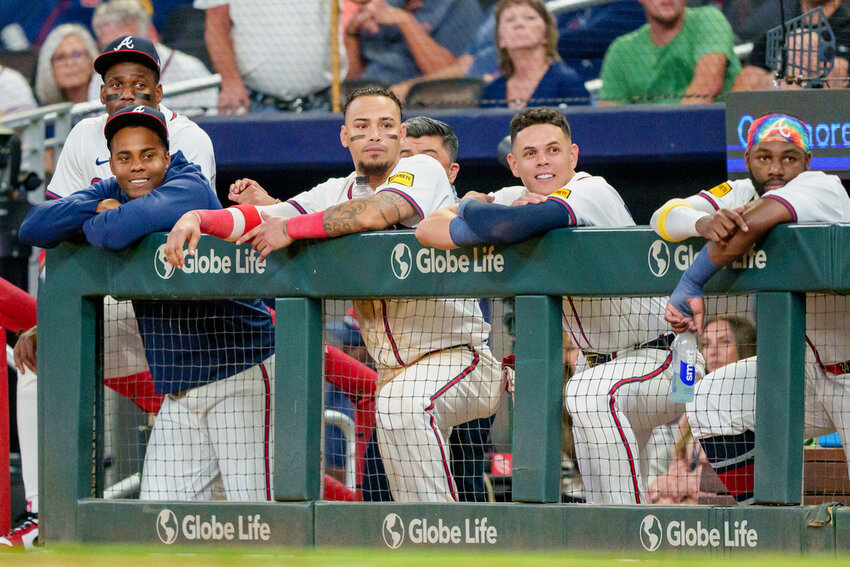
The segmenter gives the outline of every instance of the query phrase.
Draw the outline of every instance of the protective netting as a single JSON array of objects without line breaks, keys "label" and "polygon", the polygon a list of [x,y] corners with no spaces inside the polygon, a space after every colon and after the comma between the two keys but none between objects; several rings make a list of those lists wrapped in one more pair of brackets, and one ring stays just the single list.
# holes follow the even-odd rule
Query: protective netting
[{"label": "protective netting", "polygon": [[[324,499],[354,501],[511,501],[512,413],[531,409],[515,407],[507,383],[515,360],[512,299],[450,300],[385,300],[371,301],[325,300],[324,395],[321,469]],[[657,319],[663,302],[649,298],[564,298],[564,376],[566,409],[563,413],[561,500],[594,503],[666,503],[728,505],[752,501],[755,439],[756,303],[754,296],[709,296],[693,404],[670,402],[670,335]],[[104,311],[102,420],[96,420],[94,449],[95,493],[106,498],[136,498],[173,499],[266,499],[267,457],[271,455],[272,359],[263,338],[241,362],[259,357],[261,362],[242,369],[232,357],[217,364],[222,379],[169,392],[159,364],[153,381],[145,360],[166,360],[161,347],[178,339],[144,336],[149,349],[161,349],[147,357],[130,303],[106,299]],[[822,294],[807,297],[806,402],[803,503],[846,501],[849,487],[845,454],[836,434],[844,420],[844,373],[850,369],[850,340],[846,296]],[[228,345],[248,346],[267,331],[266,313],[251,311],[263,330],[254,336],[236,323],[232,313],[216,302],[198,301],[178,310],[182,318],[169,332],[183,337],[202,322],[217,350],[228,352]],[[142,309],[142,316],[174,314],[173,308]],[[198,370],[175,365],[185,382]],[[453,330],[470,338],[469,342],[454,345]],[[375,322],[383,329],[383,340],[375,341]]]},{"label": "protective netting", "polygon": [[[348,93],[361,86],[376,85],[391,87],[409,108],[443,108],[553,106],[650,103],[689,104],[722,101],[730,90],[763,90],[809,86],[844,88],[849,84],[847,6],[827,4],[817,13],[802,14],[799,3],[786,4],[784,14],[773,0],[719,3],[707,0],[639,3],[629,0],[572,3],[559,0],[431,0],[422,3],[403,0],[323,0],[305,3],[298,0],[200,0],[176,8],[155,6],[136,0],[112,0],[78,22],[93,30],[93,54],[124,33],[157,38],[164,86],[221,73],[221,86],[164,98],[166,108],[189,115],[337,109]],[[9,96],[8,113],[34,104],[24,84],[34,85],[38,49],[29,45],[23,30],[13,15],[1,38],[8,50],[0,54],[0,62],[23,73],[21,78],[0,77],[0,86]],[[99,98],[100,77],[92,72],[89,57],[81,66],[89,80],[88,98]],[[42,104],[58,101],[36,91]]]},{"label": "protective netting", "polygon": [[142,301],[115,303],[107,300],[104,311],[103,348],[103,370],[106,395],[103,407],[103,445],[96,444],[96,455],[104,468],[104,497],[128,497],[139,491],[141,499],[190,500],[267,500],[271,499],[271,457],[273,450],[273,409],[274,337],[270,311],[259,301]]},{"label": "protective netting", "polygon": [[[506,477],[503,467],[493,471],[493,459],[502,463],[510,449],[510,433],[505,413],[509,405],[503,383],[500,359],[511,352],[511,339],[506,322],[506,308],[503,300],[387,300],[372,302],[353,302],[326,301],[325,399],[323,452],[325,498],[337,500],[395,501],[491,501],[506,498],[502,481],[497,497],[493,476]],[[383,325],[383,339],[376,341],[369,325],[377,320]],[[430,346],[418,348],[415,337]],[[374,364],[370,351],[384,363]],[[455,342],[465,334],[466,342]]]}]

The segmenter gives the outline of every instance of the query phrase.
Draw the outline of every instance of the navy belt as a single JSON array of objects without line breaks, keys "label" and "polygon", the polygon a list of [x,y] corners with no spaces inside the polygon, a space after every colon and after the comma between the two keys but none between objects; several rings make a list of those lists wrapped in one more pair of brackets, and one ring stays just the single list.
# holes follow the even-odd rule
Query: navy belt
[{"label": "navy belt", "polygon": [[[641,343],[635,346],[633,350],[649,349],[668,350],[675,337],[674,333],[669,334],[660,336],[652,340]],[[617,358],[617,352],[609,353],[602,353],[590,351],[583,351],[586,360],[589,368],[603,364]]]}]

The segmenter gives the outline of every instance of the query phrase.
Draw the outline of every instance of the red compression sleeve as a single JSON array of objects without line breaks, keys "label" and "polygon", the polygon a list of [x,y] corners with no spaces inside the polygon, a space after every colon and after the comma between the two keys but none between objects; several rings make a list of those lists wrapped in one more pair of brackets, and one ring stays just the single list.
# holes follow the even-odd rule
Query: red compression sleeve
[{"label": "red compression sleeve", "polygon": [[377,373],[367,366],[336,348],[326,343],[325,348],[325,368],[326,380],[341,389],[346,393],[358,396],[374,394],[376,385]]},{"label": "red compression sleeve", "polygon": [[292,218],[287,221],[286,231],[289,236],[294,239],[317,238],[328,238],[329,236],[324,228],[323,221],[324,211],[303,215]]},{"label": "red compression sleeve", "polygon": [[200,229],[202,233],[211,235],[226,240],[234,241],[252,229],[262,223],[262,218],[254,205],[241,204],[227,209],[213,210],[195,210],[191,211],[198,215],[200,219]]},{"label": "red compression sleeve", "polygon": [[199,216],[200,220],[200,229],[203,234],[207,234],[224,239],[230,236],[233,231],[233,218],[231,213],[224,209],[218,210],[195,210],[191,211]]},{"label": "red compression sleeve", "polygon": [[0,326],[14,332],[28,329],[36,325],[36,299],[4,279],[0,278]]}]

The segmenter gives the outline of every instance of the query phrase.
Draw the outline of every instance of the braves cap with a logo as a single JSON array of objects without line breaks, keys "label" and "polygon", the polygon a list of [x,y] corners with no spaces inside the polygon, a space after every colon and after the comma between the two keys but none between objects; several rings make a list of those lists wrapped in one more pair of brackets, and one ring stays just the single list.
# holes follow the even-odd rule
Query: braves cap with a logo
[{"label": "braves cap with a logo", "polygon": [[165,118],[162,113],[150,107],[142,105],[137,105],[124,108],[116,112],[107,120],[104,132],[108,145],[110,145],[112,139],[117,132],[122,128],[129,126],[144,126],[154,131],[165,143],[168,148],[168,132]]},{"label": "braves cap with a logo", "polygon": [[148,39],[138,36],[126,35],[113,40],[99,56],[94,60],[94,67],[97,73],[103,76],[109,68],[118,63],[127,62],[136,62],[146,66],[155,72],[158,82],[160,74],[160,59],[153,43]]}]

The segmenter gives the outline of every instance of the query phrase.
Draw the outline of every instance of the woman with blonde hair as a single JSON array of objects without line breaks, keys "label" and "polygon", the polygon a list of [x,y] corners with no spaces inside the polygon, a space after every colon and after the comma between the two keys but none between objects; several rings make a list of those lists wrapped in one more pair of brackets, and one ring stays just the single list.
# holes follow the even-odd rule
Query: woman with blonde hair
[{"label": "woman with blonde hair", "polygon": [[496,25],[495,42],[498,49],[500,76],[483,88],[481,106],[521,108],[528,106],[557,106],[561,104],[589,104],[589,95],[580,76],[571,68],[562,62],[557,51],[559,33],[554,17],[548,11],[542,0],[501,0],[495,10]]},{"label": "woman with blonde hair", "polygon": [[91,34],[85,27],[77,24],[62,24],[51,31],[47,36],[40,50],[38,59],[35,86],[38,99],[44,105],[65,102],[79,103],[88,100],[89,83],[94,72],[93,61],[100,53]]}]

